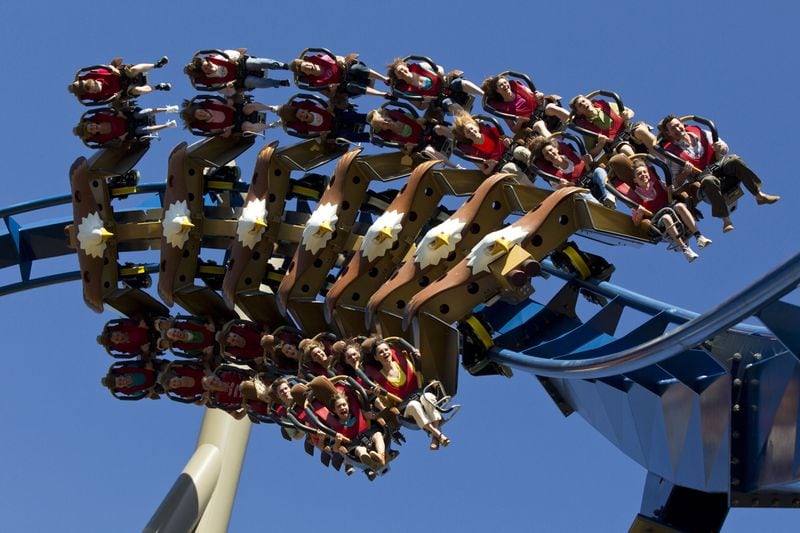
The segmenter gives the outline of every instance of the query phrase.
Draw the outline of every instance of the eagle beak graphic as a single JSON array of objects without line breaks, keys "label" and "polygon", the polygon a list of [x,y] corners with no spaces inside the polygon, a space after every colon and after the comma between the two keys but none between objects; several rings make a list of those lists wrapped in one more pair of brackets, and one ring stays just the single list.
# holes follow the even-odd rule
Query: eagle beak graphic
[{"label": "eagle beak graphic", "polygon": [[443,246],[449,246],[449,238],[446,234],[438,233],[431,242],[431,246],[435,251]]},{"label": "eagle beak graphic", "polygon": [[392,240],[393,236],[390,228],[385,227],[380,230],[376,236],[377,243],[382,243],[387,240]]},{"label": "eagle beak graphic", "polygon": [[508,253],[512,245],[511,242],[503,238],[498,238],[492,246],[490,250],[492,255],[496,255],[502,253]]}]

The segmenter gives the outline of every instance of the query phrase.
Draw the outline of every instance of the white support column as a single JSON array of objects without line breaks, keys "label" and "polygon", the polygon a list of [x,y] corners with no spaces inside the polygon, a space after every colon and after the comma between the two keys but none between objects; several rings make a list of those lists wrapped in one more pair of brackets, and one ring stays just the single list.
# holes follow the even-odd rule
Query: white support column
[{"label": "white support column", "polygon": [[237,420],[225,412],[217,409],[208,409],[203,423],[198,441],[198,447],[206,442],[216,442],[220,438],[224,439],[221,470],[216,486],[195,530],[196,533],[220,533],[227,530],[237,489],[252,424],[247,417]]},{"label": "white support column", "polygon": [[249,435],[251,424],[248,419],[237,420],[224,411],[216,409],[206,409],[195,452],[144,529],[144,533],[185,533],[191,531],[202,533],[219,533],[227,530]]}]

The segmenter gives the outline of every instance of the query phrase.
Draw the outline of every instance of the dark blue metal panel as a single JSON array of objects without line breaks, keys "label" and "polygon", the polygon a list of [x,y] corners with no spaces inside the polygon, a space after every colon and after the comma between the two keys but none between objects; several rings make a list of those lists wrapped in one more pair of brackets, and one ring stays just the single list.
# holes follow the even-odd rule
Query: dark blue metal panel
[{"label": "dark blue metal panel", "polygon": [[718,376],[728,371],[706,352],[702,350],[695,349],[686,351],[658,364],[664,369],[699,394],[713,381],[710,377]]},{"label": "dark blue metal panel", "polygon": [[612,300],[588,321],[558,338],[523,351],[527,355],[554,358],[561,358],[583,347],[593,348],[597,345],[606,344],[614,339],[611,335],[616,328],[623,310],[622,306]]},{"label": "dark blue metal panel", "polygon": [[659,313],[625,335],[619,338],[603,344],[602,347],[596,348],[586,347],[590,349],[574,352],[562,358],[564,359],[577,359],[597,357],[614,353],[635,347],[661,335],[669,324],[673,322],[673,319],[665,313]]},{"label": "dark blue metal panel", "polygon": [[20,274],[22,281],[26,281],[30,278],[31,264],[31,254],[30,249],[26,241],[21,234],[21,226],[12,216],[6,216],[5,220],[10,235],[16,247]]},{"label": "dark blue metal panel", "polygon": [[762,309],[757,315],[765,324],[778,338],[786,348],[790,350],[796,357],[800,358],[800,308],[794,305],[785,302],[777,301]]},{"label": "dark blue metal panel", "polygon": [[0,269],[19,264],[19,254],[16,240],[17,236],[10,233],[0,236]]}]

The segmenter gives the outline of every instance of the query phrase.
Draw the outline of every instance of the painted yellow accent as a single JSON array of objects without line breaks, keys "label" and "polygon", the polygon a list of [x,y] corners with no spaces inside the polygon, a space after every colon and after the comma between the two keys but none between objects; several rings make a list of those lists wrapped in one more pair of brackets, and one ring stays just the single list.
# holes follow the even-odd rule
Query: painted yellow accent
[{"label": "painted yellow accent", "polygon": [[125,276],[135,275],[142,274],[146,273],[146,267],[142,265],[132,266],[128,267],[120,268],[119,273],[120,275]]},{"label": "painted yellow accent", "polygon": [[198,271],[201,273],[212,274],[224,274],[226,269],[222,266],[216,265],[205,265],[199,267]]},{"label": "painted yellow accent", "polygon": [[514,245],[504,259],[504,261],[499,271],[501,276],[506,276],[513,270],[519,267],[524,262],[534,258],[526,250],[519,245]]},{"label": "painted yellow accent", "polygon": [[205,186],[209,189],[229,190],[233,189],[233,183],[225,181],[218,181],[208,180]]},{"label": "painted yellow accent", "polygon": [[135,194],[138,189],[134,186],[132,187],[121,187],[110,189],[110,193],[112,197],[126,196],[131,194]]},{"label": "painted yellow accent", "polygon": [[292,188],[292,192],[299,195],[318,200],[321,196],[320,192],[310,188],[296,185]]},{"label": "painted yellow accent", "polygon": [[567,256],[570,260],[573,265],[578,271],[582,279],[587,279],[591,276],[591,272],[588,266],[578,252],[572,246],[566,246],[563,251]]},{"label": "painted yellow accent", "polygon": [[465,320],[465,321],[472,329],[480,341],[483,343],[484,347],[488,349],[495,345],[494,344],[490,334],[479,320],[473,315],[472,315]]}]

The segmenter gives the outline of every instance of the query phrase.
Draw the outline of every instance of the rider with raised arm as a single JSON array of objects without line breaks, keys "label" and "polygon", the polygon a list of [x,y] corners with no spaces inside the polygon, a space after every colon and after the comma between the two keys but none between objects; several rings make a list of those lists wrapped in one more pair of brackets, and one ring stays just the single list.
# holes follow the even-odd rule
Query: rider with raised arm
[{"label": "rider with raised arm", "polygon": [[[366,340],[362,345],[362,350],[366,353],[365,372],[371,381],[385,391],[401,399],[398,408],[404,417],[411,419],[422,429],[431,435],[430,449],[435,450],[450,443],[450,439],[443,434],[440,428],[443,421],[441,414],[438,409],[436,396],[429,392],[422,393],[424,378],[417,368],[418,351],[394,348],[381,338],[374,337]],[[376,402],[377,409],[383,409],[387,400],[382,400],[379,396]]]}]

